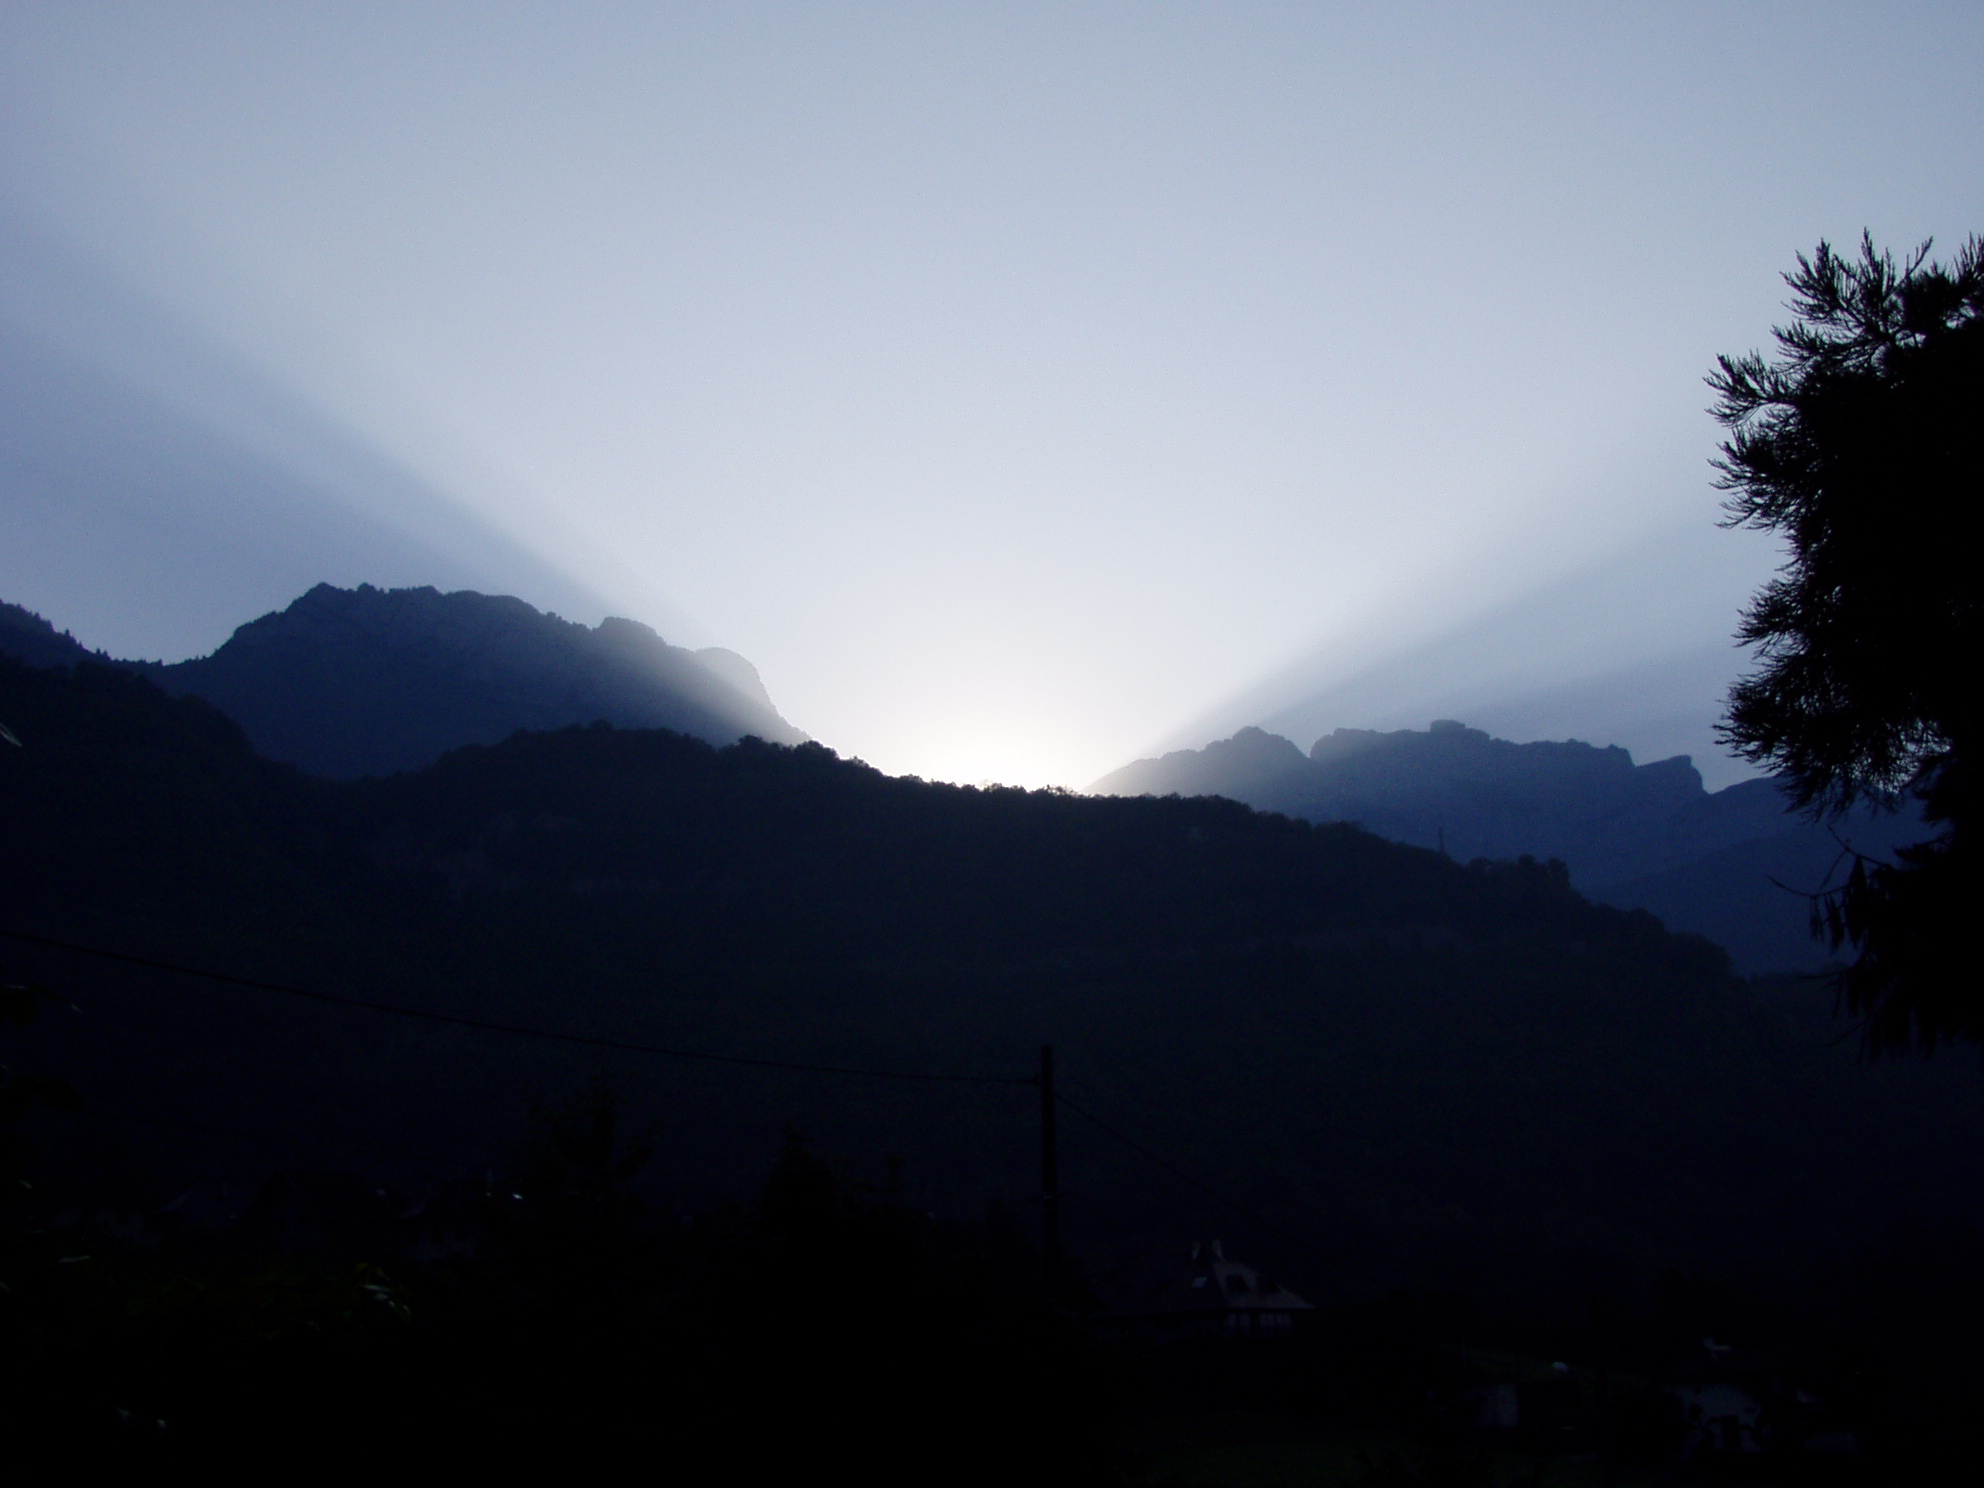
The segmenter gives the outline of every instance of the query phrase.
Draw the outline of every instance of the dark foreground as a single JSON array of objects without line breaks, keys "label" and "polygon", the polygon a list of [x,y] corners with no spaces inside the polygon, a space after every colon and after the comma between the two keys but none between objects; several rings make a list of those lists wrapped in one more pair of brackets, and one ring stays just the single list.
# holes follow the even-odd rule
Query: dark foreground
[{"label": "dark foreground", "polygon": [[535,1121],[536,1137],[508,1171],[404,1196],[347,1176],[282,1172],[249,1189],[204,1186],[161,1213],[40,1213],[17,1201],[5,1232],[4,1378],[0,1422],[14,1464],[287,1473],[341,1467],[684,1474],[697,1479],[1184,1484],[1842,1484],[1933,1480],[1968,1452],[1978,1389],[1977,1294],[1945,1294],[1937,1317],[1893,1280],[1909,1271],[1951,1276],[1976,1237],[1944,1237],[1941,1253],[1882,1257],[1869,1289],[1904,1303],[1855,1333],[1702,1277],[1664,1276],[1645,1296],[1598,1298],[1572,1326],[1487,1317],[1461,1297],[1395,1294],[1321,1307],[1287,1339],[1158,1338],[1115,1316],[1076,1258],[1051,1296],[1021,1215],[950,1224],[901,1203],[889,1185],[860,1186],[790,1136],[755,1204],[691,1216],[666,1214],[639,1196],[645,1148],[622,1131],[614,1101],[598,1089]]},{"label": "dark foreground", "polygon": [[[24,743],[0,750],[0,977],[39,1020],[1,1031],[0,1429],[14,1454],[284,1471],[327,1463],[553,1467],[896,1481],[1360,1482],[1921,1481],[1970,1444],[1984,1343],[1978,1276],[1984,1082],[1968,1054],[1867,1067],[1810,983],[1736,979],[1716,946],[1578,896],[1559,864],[1472,862],[1209,800],[1105,800],[896,780],[827,752],[600,728],[520,736],[390,780],[320,781],[257,757],[227,718],[116,671],[0,666],[0,716]],[[1152,1343],[1106,1313],[1125,1268],[1218,1234],[1318,1307],[1274,1347]],[[1043,1043],[1059,1050],[1067,1271],[1050,1292],[1036,1251],[1040,1100],[1025,1076]],[[788,1119],[848,1168],[791,1147],[761,1182]],[[659,1129],[643,1167],[619,1127]]]}]

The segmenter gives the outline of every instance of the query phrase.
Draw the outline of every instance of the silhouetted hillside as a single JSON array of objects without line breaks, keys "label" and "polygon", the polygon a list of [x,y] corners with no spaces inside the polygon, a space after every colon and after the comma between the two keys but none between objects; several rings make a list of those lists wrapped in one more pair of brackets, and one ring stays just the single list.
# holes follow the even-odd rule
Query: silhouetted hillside
[{"label": "silhouetted hillside", "polygon": [[[1204,748],[1137,762],[1098,781],[1091,789],[1105,795],[1219,795],[1313,822],[1353,821],[1393,841],[1443,848],[1458,861],[1530,855],[1564,860],[1580,890],[1610,903],[1651,909],[1676,928],[1707,935],[1732,952],[1738,968],[1750,972],[1816,969],[1828,956],[1806,931],[1807,902],[1794,891],[1819,889],[1842,852],[1834,834],[1793,814],[1773,781],[1749,781],[1709,794],[1687,756],[1636,766],[1627,750],[1572,741],[1515,744],[1445,719],[1422,731],[1339,730],[1317,741],[1307,756],[1287,740],[1253,727]],[[1847,834],[1864,851],[1881,853],[1920,834],[1912,818],[1860,814]]]},{"label": "silhouetted hillside", "polygon": [[[258,758],[215,710],[105,667],[47,671],[0,663],[0,710],[27,746],[0,754],[0,809],[11,830],[0,878],[6,927],[267,981],[669,1048],[912,1072],[1024,1076],[1040,1042],[1057,1044],[1069,1094],[1266,1216],[1282,1233],[1257,1231],[1077,1121],[1065,1137],[1070,1227],[1078,1249],[1223,1231],[1307,1288],[1400,1281],[1558,1294],[1660,1265],[1795,1265],[1899,1221],[1969,1211],[1984,1132],[1974,1064],[1859,1068],[1810,990],[1737,983],[1714,948],[1638,914],[1585,902],[1550,864],[1457,864],[1436,853],[1207,799],[1112,799],[895,780],[816,746],[712,745],[667,732],[578,727],[460,750],[422,772],[350,783],[314,779]],[[612,1053],[301,1001],[18,945],[6,957],[78,1004],[33,1029],[32,1061],[73,1077],[93,1104],[157,1124],[50,1127],[42,1139],[176,1178],[286,1162],[381,1172],[499,1162],[525,1111],[606,1074],[663,1130],[658,1182],[689,1205],[737,1195],[789,1119],[870,1172],[901,1155],[918,1204],[959,1213],[1031,1191],[1033,1097],[1012,1087],[858,1079]]]},{"label": "silhouetted hillside", "polygon": [[[465,591],[340,589],[321,584],[286,608],[244,625],[212,655],[180,663],[118,662],[149,677],[174,695],[198,694],[239,722],[260,753],[321,775],[342,779],[421,768],[451,748],[500,740],[519,728],[546,729],[601,719],[623,726],[667,728],[722,744],[751,734],[773,742],[798,743],[806,737],[779,716],[750,662],[718,647],[696,652],[667,645],[651,629],[628,619],[609,618],[593,629],[537,611],[520,600]],[[37,617],[10,605],[0,620],[0,651],[38,665],[67,665],[90,655]]]},{"label": "silhouetted hillside", "polygon": [[66,633],[58,633],[46,619],[17,605],[0,602],[0,655],[10,656],[38,667],[69,667],[80,661],[111,662],[110,658],[99,653],[92,653]]}]

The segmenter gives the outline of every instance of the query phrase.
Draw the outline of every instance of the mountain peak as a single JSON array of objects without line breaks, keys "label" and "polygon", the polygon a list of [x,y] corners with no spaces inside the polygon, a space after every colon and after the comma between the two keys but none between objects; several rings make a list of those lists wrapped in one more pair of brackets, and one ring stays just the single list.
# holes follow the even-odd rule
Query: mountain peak
[{"label": "mountain peak", "polygon": [[1439,719],[1423,730],[1338,729],[1316,740],[1305,756],[1292,742],[1252,727],[1228,739],[1132,764],[1095,783],[1098,794],[1216,794],[1312,821],[1354,820],[1387,837],[1426,846],[1444,845],[1460,857],[1560,857],[1570,863],[1581,884],[1591,887],[1650,869],[1644,844],[1709,799],[1687,756],[1637,766],[1627,749],[1572,740],[1514,743],[1451,719]]},{"label": "mountain peak", "polygon": [[[721,744],[749,735],[791,745],[807,738],[779,715],[751,663],[720,647],[697,653],[666,643],[650,626],[613,616],[594,627],[539,611],[518,597],[423,587],[382,589],[365,583],[349,590],[320,582],[284,608],[248,621],[211,655],[176,664],[118,663],[150,677],[172,694],[198,694],[236,720],[260,752],[317,774],[343,778],[421,768],[452,748],[497,742],[520,729],[545,730],[602,720],[624,727],[666,728]],[[0,617],[0,648],[40,666],[69,665],[90,655],[38,617],[10,605]]]}]

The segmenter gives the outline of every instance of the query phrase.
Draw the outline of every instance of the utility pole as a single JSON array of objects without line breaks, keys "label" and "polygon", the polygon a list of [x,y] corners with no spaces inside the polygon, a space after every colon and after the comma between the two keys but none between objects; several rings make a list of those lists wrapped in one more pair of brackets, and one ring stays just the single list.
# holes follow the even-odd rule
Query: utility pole
[{"label": "utility pole", "polygon": [[1041,1101],[1041,1161],[1043,1262],[1046,1290],[1051,1300],[1056,1295],[1060,1278],[1060,1245],[1058,1163],[1053,1051],[1052,1045],[1042,1044],[1040,1051],[1040,1070],[1038,1079]]}]

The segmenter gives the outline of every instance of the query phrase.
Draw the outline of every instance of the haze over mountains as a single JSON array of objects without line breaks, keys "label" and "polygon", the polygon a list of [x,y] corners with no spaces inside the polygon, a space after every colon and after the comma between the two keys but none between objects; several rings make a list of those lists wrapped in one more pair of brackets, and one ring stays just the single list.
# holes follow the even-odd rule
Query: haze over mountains
[{"label": "haze over mountains", "polygon": [[[152,1212],[182,1196],[319,1174],[352,1193],[481,1191],[497,1207],[538,1113],[611,1089],[628,1131],[654,1134],[641,1192],[666,1215],[739,1213],[784,1133],[803,1132],[847,1183],[885,1175],[890,1204],[948,1223],[983,1213],[987,1235],[1030,1231],[1041,1146],[1033,1060],[1050,1044],[1069,1115],[1058,1144],[1066,1251],[1094,1274],[1216,1234],[1315,1301],[1350,1305],[1401,1289],[1462,1295],[1505,1317],[1581,1317],[1595,1295],[1663,1296],[1668,1277],[1734,1278],[1773,1307],[1809,1308],[1844,1255],[1976,1223],[1984,1071],[1961,1059],[1864,1068],[1809,983],[1735,976],[1715,944],[1578,893],[1560,865],[1486,856],[1527,841],[1589,859],[1608,822],[1693,850],[1741,852],[1783,814],[1764,791],[1704,794],[1683,761],[1636,768],[1621,750],[1506,744],[1454,725],[1396,736],[1332,735],[1315,759],[1257,732],[1169,763],[1184,799],[958,786],[888,775],[819,745],[740,738],[742,718],[782,723],[743,665],[677,651],[638,626],[584,628],[484,595],[317,589],[194,664],[107,665],[22,610],[0,611],[0,789],[0,951],[9,983],[41,983],[59,996],[7,1051],[11,1079],[66,1081],[82,1108],[29,1113],[30,1183],[81,1213]],[[1317,811],[1359,803],[1397,832],[1445,830],[1448,854],[1202,794],[1234,780]],[[269,759],[197,688],[221,691],[311,771]],[[679,717],[732,743],[599,717]],[[1661,860],[1641,844],[1605,861],[1644,874]],[[848,1285],[845,1268],[808,1274],[817,1293]],[[436,763],[379,774],[448,742]],[[530,1260],[530,1296],[559,1267]]]},{"label": "haze over mountains", "polygon": [[1306,755],[1290,740],[1251,727],[1206,747],[1134,762],[1094,783],[1093,792],[1110,795],[1219,795],[1312,822],[1353,821],[1390,840],[1443,849],[1457,859],[1556,858],[1567,864],[1574,885],[1593,899],[1656,913],[1670,926],[1705,935],[1729,950],[1738,969],[1748,972],[1816,970],[1828,956],[1808,932],[1808,895],[1836,878],[1845,842],[1868,854],[1883,854],[1922,835],[1912,814],[1856,813],[1837,834],[1794,813],[1774,781],[1753,779],[1709,794],[1687,755],[1636,766],[1627,750],[1574,741],[1515,744],[1452,720],[1437,720],[1428,729],[1385,732],[1341,728],[1317,740]]},{"label": "haze over mountains", "polygon": [[346,779],[425,767],[452,748],[496,742],[519,729],[545,730],[601,719],[625,727],[669,729],[719,744],[749,735],[788,745],[807,738],[779,715],[750,661],[721,647],[692,651],[666,644],[650,627],[611,616],[594,629],[538,611],[517,598],[429,588],[344,590],[321,583],[286,608],[243,625],[214,654],[178,663],[116,661],[89,651],[17,605],[0,606],[0,651],[42,667],[95,659],[142,673],[175,696],[200,695],[240,724],[259,753],[318,775]]},{"label": "haze over mountains", "polygon": [[[1636,765],[1627,750],[1572,741],[1515,744],[1447,719],[1422,730],[1335,729],[1304,752],[1288,739],[1251,727],[1205,747],[1135,762],[1093,784],[1097,795],[1220,796],[1311,822],[1351,821],[1393,841],[1443,850],[1461,862],[1529,856],[1566,862],[1575,888],[1601,902],[1651,911],[1669,925],[1716,941],[1742,973],[1818,970],[1830,953],[1809,935],[1807,898],[1840,872],[1844,842],[1876,856],[1920,835],[1914,816],[1860,812],[1838,831],[1792,814],[1774,782],[1754,779],[1710,794],[1687,755]],[[183,662],[119,661],[89,651],[36,614],[0,604],[0,652],[43,667],[93,660],[141,673],[175,696],[199,695],[236,721],[260,754],[336,780],[425,768],[454,748],[601,720],[626,728],[663,728],[721,745],[749,736],[791,745],[807,738],[779,714],[752,665],[733,651],[671,647],[644,624],[614,617],[591,629],[502,595],[319,585],[284,609],[243,625],[212,655]]]}]

